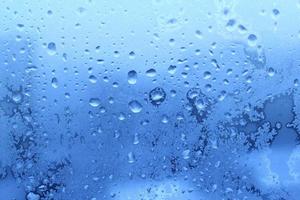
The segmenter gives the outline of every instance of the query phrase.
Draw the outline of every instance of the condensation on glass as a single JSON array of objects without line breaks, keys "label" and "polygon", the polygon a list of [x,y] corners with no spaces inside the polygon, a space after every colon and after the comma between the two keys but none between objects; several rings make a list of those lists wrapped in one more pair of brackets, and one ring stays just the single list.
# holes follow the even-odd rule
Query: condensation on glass
[{"label": "condensation on glass", "polygon": [[300,135],[299,131],[300,99],[299,85],[300,65],[299,45],[300,41],[300,5],[299,1],[201,0],[103,1],[89,0],[43,1],[31,0],[15,1],[1,0],[0,20],[0,199],[11,200],[67,200],[71,199],[90,200],[255,200],[298,200],[300,195]]}]

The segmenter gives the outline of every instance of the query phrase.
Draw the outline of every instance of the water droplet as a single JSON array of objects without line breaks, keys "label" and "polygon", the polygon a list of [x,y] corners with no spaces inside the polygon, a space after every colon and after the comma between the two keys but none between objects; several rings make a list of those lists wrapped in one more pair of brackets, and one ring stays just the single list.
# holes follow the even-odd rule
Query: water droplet
[{"label": "water droplet", "polygon": [[135,156],[133,152],[129,152],[128,155],[128,163],[132,164],[132,162],[133,164],[136,160]]},{"label": "water droplet", "polygon": [[232,19],[228,20],[228,21],[226,25],[227,30],[232,31],[236,23],[236,20],[235,19]]},{"label": "water droplet", "polygon": [[48,15],[52,15],[53,13],[53,11],[52,10],[48,10],[47,13]]},{"label": "water droplet", "polygon": [[89,103],[92,107],[98,107],[100,105],[100,101],[99,98],[90,98]]},{"label": "water droplet", "polygon": [[298,79],[294,79],[294,86],[297,87],[299,86],[299,80]]},{"label": "water droplet", "polygon": [[78,14],[82,14],[87,10],[83,7],[79,7],[77,10]]},{"label": "water droplet", "polygon": [[146,75],[149,77],[155,77],[156,75],[156,70],[152,68],[146,71]]},{"label": "water droplet", "polygon": [[24,28],[24,24],[17,24],[17,28],[20,30],[22,30]]},{"label": "water droplet", "polygon": [[238,25],[238,28],[239,32],[243,34],[247,32],[247,28],[243,25],[242,24]]},{"label": "water droplet", "polygon": [[26,199],[29,200],[40,200],[40,195],[32,192],[30,192],[26,195]]},{"label": "water droplet", "polygon": [[38,69],[37,66],[33,65],[29,65],[31,66],[27,66],[25,70],[26,73],[29,73],[37,70]]},{"label": "water droplet", "polygon": [[151,103],[152,104],[156,106],[158,106],[165,100],[166,96],[166,94],[163,88],[159,87],[158,87],[154,88],[154,89],[150,91],[149,95],[149,99]]},{"label": "water droplet", "polygon": [[114,51],[114,57],[119,57],[120,55],[119,51]]},{"label": "water droplet", "polygon": [[209,71],[205,71],[207,72],[204,72],[203,77],[205,79],[209,79],[211,77],[211,73]]},{"label": "water droplet", "polygon": [[272,11],[274,16],[278,16],[280,13],[281,12],[277,9],[273,9]]},{"label": "water droplet", "polygon": [[197,38],[202,39],[203,37],[203,35],[201,31],[200,30],[196,30],[195,33],[196,37],[199,37]]},{"label": "water droplet", "polygon": [[63,56],[63,61],[65,61],[66,62],[68,58],[67,54],[65,53],[63,53],[62,58]]},{"label": "water droplet", "polygon": [[184,159],[189,159],[190,157],[189,153],[190,155],[190,150],[186,150],[182,152],[182,155]]},{"label": "water droplet", "polygon": [[50,42],[49,44],[48,42],[48,54],[51,55],[55,55],[56,53],[56,44],[54,42]]},{"label": "water droplet", "polygon": [[70,93],[65,93],[65,98],[69,99],[70,97]]},{"label": "water droplet", "polygon": [[169,119],[167,115],[163,115],[162,118],[161,122],[165,124],[169,122]]},{"label": "water droplet", "polygon": [[171,93],[171,97],[175,97],[176,95],[176,90],[171,90],[170,93]]},{"label": "water droplet", "polygon": [[172,46],[175,44],[175,39],[171,38],[170,40],[169,38],[169,45]]},{"label": "water droplet", "polygon": [[141,103],[137,102],[139,101],[134,100],[129,102],[129,106],[130,110],[134,113],[138,113],[141,112],[143,107],[142,107]]},{"label": "water droplet", "polygon": [[278,130],[282,128],[282,123],[280,122],[276,122],[275,125],[276,129],[278,129]]},{"label": "water droplet", "polygon": [[97,81],[97,77],[93,75],[90,75],[89,77],[89,81],[92,83],[96,83]]},{"label": "water droplet", "polygon": [[53,77],[51,83],[53,88],[58,88],[58,82],[57,78],[54,77],[54,79]]},{"label": "water droplet", "polygon": [[100,113],[104,114],[102,113],[106,113],[106,108],[102,106],[99,108],[100,112]]},{"label": "water droplet", "polygon": [[131,84],[136,84],[137,80],[137,72],[134,70],[132,70],[128,72],[128,83]]},{"label": "water droplet", "polygon": [[129,54],[129,58],[132,59],[136,58],[135,57],[135,52],[133,51],[132,50]]},{"label": "water droplet", "polygon": [[199,98],[201,99],[196,99],[195,104],[199,111],[200,110],[205,110],[207,106],[207,102],[204,102],[204,99]]},{"label": "water droplet", "polygon": [[171,74],[175,74],[177,67],[174,65],[170,65],[168,68],[168,72]]},{"label": "water droplet", "polygon": [[119,83],[117,82],[113,82],[112,86],[115,88],[118,88],[119,87]]},{"label": "water droplet", "polygon": [[12,100],[17,104],[21,103],[23,100],[23,93],[22,95],[21,91],[14,91],[12,95]]},{"label": "water droplet", "polygon": [[171,18],[167,20],[167,24],[169,24],[173,25],[177,23],[177,19],[175,18]]},{"label": "water droplet", "polygon": [[257,41],[257,36],[254,34],[250,34],[248,37],[248,42],[249,46],[255,46]]},{"label": "water droplet", "polygon": [[134,138],[133,144],[135,144],[133,145],[139,144],[139,137],[138,133],[135,133]]},{"label": "water droplet", "polygon": [[118,119],[121,121],[125,120],[126,118],[125,114],[121,112],[119,115]]},{"label": "water droplet", "polygon": [[275,70],[271,67],[269,68],[268,69],[268,75],[271,77],[275,75]]}]

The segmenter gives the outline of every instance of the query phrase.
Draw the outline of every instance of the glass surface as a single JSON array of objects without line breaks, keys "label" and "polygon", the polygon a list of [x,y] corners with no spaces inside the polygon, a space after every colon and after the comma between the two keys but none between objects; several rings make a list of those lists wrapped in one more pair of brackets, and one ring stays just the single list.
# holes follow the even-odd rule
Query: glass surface
[{"label": "glass surface", "polygon": [[67,0],[61,1],[15,0],[2,0],[0,10],[0,199],[7,200],[212,200],[298,200],[300,196],[300,92],[299,88],[300,70],[300,1],[206,0]]}]

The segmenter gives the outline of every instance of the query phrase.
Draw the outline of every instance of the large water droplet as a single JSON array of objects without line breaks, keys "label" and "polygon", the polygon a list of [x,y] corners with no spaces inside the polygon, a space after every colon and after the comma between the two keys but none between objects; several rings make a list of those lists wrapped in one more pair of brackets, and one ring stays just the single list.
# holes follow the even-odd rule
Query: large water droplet
[{"label": "large water droplet", "polygon": [[131,84],[135,84],[137,81],[137,72],[134,70],[132,70],[128,72],[128,83]]},{"label": "large water droplet", "polygon": [[89,100],[89,104],[93,107],[98,107],[100,105],[100,101],[99,98],[92,98]]},{"label": "large water droplet", "polygon": [[149,77],[155,77],[156,75],[156,70],[152,68],[150,70],[149,68],[146,72],[146,75]]},{"label": "large water droplet", "polygon": [[168,68],[168,72],[171,74],[175,74],[177,67],[174,65],[170,65]]},{"label": "large water droplet", "polygon": [[165,100],[166,96],[166,94],[163,88],[159,87],[158,87],[154,88],[154,89],[150,91],[149,95],[149,99],[151,103],[152,104],[156,106],[158,106]]},{"label": "large water droplet", "polygon": [[130,110],[134,113],[137,113],[141,112],[141,111],[143,107],[142,106],[138,101],[134,100],[129,102],[129,106]]}]

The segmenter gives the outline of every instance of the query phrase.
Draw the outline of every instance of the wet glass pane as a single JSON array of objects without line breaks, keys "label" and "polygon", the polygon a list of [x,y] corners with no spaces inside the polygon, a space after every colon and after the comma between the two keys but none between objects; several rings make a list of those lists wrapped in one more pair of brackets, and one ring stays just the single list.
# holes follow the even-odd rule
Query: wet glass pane
[{"label": "wet glass pane", "polygon": [[0,199],[9,200],[192,200],[298,200],[300,195],[300,103],[299,77],[300,73],[300,56],[299,52],[300,38],[300,1],[289,1],[185,0],[67,0],[63,1],[13,0],[2,0],[0,11]]}]

